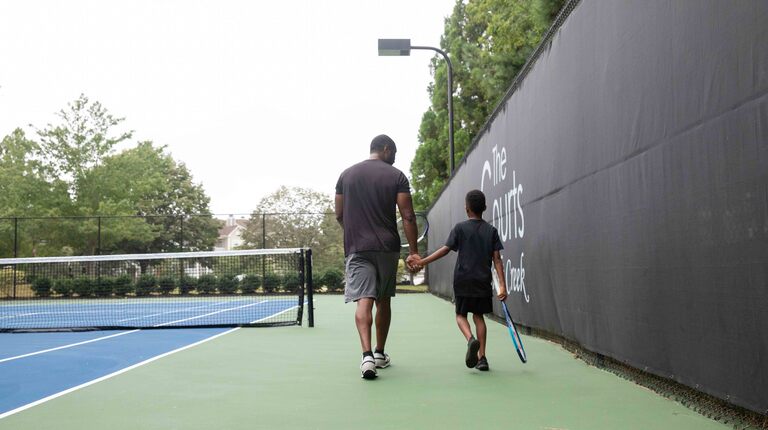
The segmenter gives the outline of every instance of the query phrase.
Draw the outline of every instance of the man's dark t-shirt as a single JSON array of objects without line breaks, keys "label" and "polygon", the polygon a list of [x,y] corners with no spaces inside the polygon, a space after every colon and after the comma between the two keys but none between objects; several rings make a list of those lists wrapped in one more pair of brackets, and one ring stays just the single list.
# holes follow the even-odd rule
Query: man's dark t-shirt
[{"label": "man's dark t-shirt", "polygon": [[400,170],[381,160],[369,159],[351,166],[341,174],[336,185],[336,194],[343,194],[343,222],[345,255],[363,251],[387,251],[396,252],[400,250],[400,239],[396,224],[397,193],[410,193],[410,186],[407,178]]},{"label": "man's dark t-shirt", "polygon": [[489,297],[493,295],[491,283],[492,279],[491,268],[493,252],[503,249],[498,233],[495,227],[483,220],[469,219],[455,225],[444,245],[455,251],[459,251],[454,272],[454,291],[456,296],[477,297]]}]

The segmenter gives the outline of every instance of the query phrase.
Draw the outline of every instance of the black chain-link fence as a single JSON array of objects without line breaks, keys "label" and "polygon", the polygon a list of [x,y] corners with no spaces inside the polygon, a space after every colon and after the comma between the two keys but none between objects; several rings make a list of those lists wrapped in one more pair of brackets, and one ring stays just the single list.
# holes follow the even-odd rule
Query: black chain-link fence
[{"label": "black chain-link fence", "polygon": [[[333,213],[277,213],[177,215],[40,217],[0,217],[0,258],[134,254],[216,250],[293,248],[312,248],[314,257],[314,277],[321,290],[341,290],[343,286],[344,255],[342,230]],[[401,263],[400,284],[414,283],[414,279]],[[425,241],[418,245],[423,256],[427,249]]]}]

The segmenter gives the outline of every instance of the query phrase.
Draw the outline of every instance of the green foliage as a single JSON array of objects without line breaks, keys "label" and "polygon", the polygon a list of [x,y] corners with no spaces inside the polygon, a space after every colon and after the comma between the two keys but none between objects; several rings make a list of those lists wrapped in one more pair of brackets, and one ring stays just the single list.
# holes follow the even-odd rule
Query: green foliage
[{"label": "green foliage", "polygon": [[[70,204],[66,183],[51,177],[51,171],[47,163],[43,162],[43,153],[39,144],[27,138],[22,129],[17,129],[0,141],[0,218],[27,214],[42,215],[54,214],[58,210],[67,210]],[[22,220],[15,224],[13,220],[0,220],[0,256],[9,257],[13,256],[14,243],[13,238],[14,231],[26,239],[18,243],[18,256],[35,255],[40,256],[51,255],[43,241],[50,238],[55,231],[51,226],[42,225],[39,219],[35,222]]]},{"label": "green foliage", "polygon": [[141,275],[136,284],[135,288],[135,292],[136,296],[140,297],[144,296],[148,296],[157,290],[157,281],[154,275],[143,274],[145,275]]},{"label": "green foliage", "polygon": [[275,273],[267,272],[263,278],[263,288],[265,293],[271,293],[275,292],[280,285],[281,277]]},{"label": "green foliage", "polygon": [[159,293],[163,295],[167,295],[171,293],[176,287],[176,282],[174,278],[169,276],[164,276],[158,279],[158,289]]},{"label": "green foliage", "polygon": [[294,273],[295,274],[288,274],[283,277],[282,282],[283,290],[286,292],[292,292],[290,293],[296,292],[300,285],[300,280],[298,275]]},{"label": "green foliage", "polygon": [[329,196],[309,189],[294,187],[280,187],[278,190],[262,199],[258,204],[256,209],[251,215],[247,230],[242,234],[247,248],[294,248],[305,247],[313,249],[315,270],[322,271],[330,267],[342,268],[344,263],[343,240],[343,233],[332,212],[334,207]]},{"label": "green foliage", "polygon": [[51,295],[52,289],[53,284],[49,278],[41,277],[33,279],[31,287],[37,297],[47,297]]},{"label": "green foliage", "polygon": [[331,291],[339,291],[343,290],[344,286],[344,275],[341,271],[334,269],[328,269],[323,275],[321,279],[322,285],[326,287]]},{"label": "green foliage", "polygon": [[[85,173],[80,182],[80,194],[78,198],[84,213],[153,215],[146,218],[114,218],[102,224],[102,248],[111,252],[140,253],[186,250],[207,250],[212,248],[218,235],[218,225],[208,209],[209,199],[200,185],[194,184],[190,173],[183,163],[178,163],[161,147],[156,147],[150,142],[140,142],[136,147],[105,158],[102,164]],[[202,216],[186,217],[190,212]]]},{"label": "green foliage", "polygon": [[60,176],[69,177],[75,190],[77,181],[82,177],[84,172],[100,163],[103,158],[110,153],[115,145],[132,137],[132,131],[111,135],[112,129],[120,124],[125,118],[115,118],[97,101],[92,102],[83,93],[73,102],[68,104],[68,108],[60,110],[57,115],[63,123],[55,126],[50,124],[45,128],[37,131],[42,143],[47,161],[55,172]]},{"label": "green foliage", "polygon": [[256,274],[247,274],[241,282],[241,289],[244,294],[248,294],[256,292],[260,286],[262,281],[261,276]]},{"label": "green foliage", "polygon": [[130,276],[126,275],[123,275],[116,277],[113,283],[113,290],[115,295],[122,297],[134,292],[134,287],[133,282]]},{"label": "green foliage", "polygon": [[87,297],[91,296],[94,292],[94,288],[95,284],[91,278],[84,276],[79,276],[74,279],[72,285],[72,292],[80,297]]},{"label": "green foliage", "polygon": [[[98,102],[82,95],[57,114],[58,122],[37,130],[38,141],[28,138],[20,128],[0,140],[0,216],[30,217],[35,216],[94,217],[21,220],[15,227],[13,222],[0,221],[0,238],[11,238],[16,228],[20,239],[19,255],[36,256],[78,254],[95,254],[99,251],[113,253],[137,253],[211,249],[217,238],[218,222],[210,215],[209,200],[201,185],[194,183],[190,172],[184,164],[173,159],[164,148],[155,146],[150,142],[139,142],[132,148],[116,153],[115,146],[132,138],[132,131],[120,132],[123,120],[111,114]],[[0,240],[0,256],[12,256],[13,240]],[[154,215],[146,218],[103,218],[100,229],[96,216]]]},{"label": "green foliage", "polygon": [[93,288],[93,293],[98,297],[107,297],[111,295],[114,289],[115,278],[109,277],[103,277],[95,281]]},{"label": "green foliage", "polygon": [[197,291],[201,294],[212,294],[216,292],[217,282],[217,278],[211,274],[201,275],[197,282]]},{"label": "green foliage", "polygon": [[[548,29],[566,0],[470,0],[466,2],[457,0],[451,16],[446,19],[445,28],[440,45],[449,55],[453,65],[456,165],[458,163],[493,111],[503,98],[508,88]],[[419,146],[411,166],[415,208],[422,210],[428,208],[442,189],[449,176],[448,149],[447,66],[442,57],[435,56],[432,61],[434,80],[428,89],[432,100],[431,106],[423,116],[419,131]]]},{"label": "green foliage", "polygon": [[179,283],[179,294],[186,295],[195,290],[197,283],[197,279],[189,276],[183,276]]},{"label": "green foliage", "polygon": [[231,276],[223,276],[218,279],[218,289],[221,294],[232,294],[236,293],[239,286],[239,282],[235,277]]},{"label": "green foliage", "polygon": [[65,297],[70,297],[74,292],[74,280],[70,278],[65,278],[54,281],[54,292]]}]

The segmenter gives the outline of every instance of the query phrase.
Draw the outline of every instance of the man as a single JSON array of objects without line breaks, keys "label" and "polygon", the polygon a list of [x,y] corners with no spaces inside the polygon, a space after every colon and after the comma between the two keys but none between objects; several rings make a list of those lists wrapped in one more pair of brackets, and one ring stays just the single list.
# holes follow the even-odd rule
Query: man
[{"label": "man", "polygon": [[[385,134],[374,137],[370,145],[370,158],[354,165],[344,171],[336,184],[335,211],[338,222],[343,226],[346,273],[345,302],[356,302],[355,320],[363,353],[360,369],[362,379],[374,379],[377,375],[377,368],[387,368],[391,359],[384,351],[391,320],[390,300],[395,294],[396,276],[399,262],[400,240],[397,229],[395,207],[399,209],[409,247],[408,270],[415,269],[410,265],[417,255],[417,229],[408,180],[402,172],[393,166],[397,150],[394,141]],[[377,345],[374,352],[371,348],[371,333],[374,303],[376,307],[375,325]]]}]

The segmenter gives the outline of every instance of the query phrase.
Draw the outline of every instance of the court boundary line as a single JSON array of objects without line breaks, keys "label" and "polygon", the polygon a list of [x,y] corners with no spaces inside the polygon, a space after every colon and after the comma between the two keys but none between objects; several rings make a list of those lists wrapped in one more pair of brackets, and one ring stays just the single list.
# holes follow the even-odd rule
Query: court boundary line
[{"label": "court boundary line", "polygon": [[135,329],[133,330],[127,331],[110,335],[70,344],[33,352],[11,357],[0,359],[0,363],[6,362],[14,360],[28,357],[46,353],[51,352],[58,350],[70,348],[78,346],[124,335],[129,334],[136,332],[141,331],[141,329]]},{"label": "court boundary line", "polygon": [[229,330],[201,340],[191,344],[172,350],[119,370],[107,375],[100,377],[79,385],[48,396],[4,413],[0,414],[0,420],[7,417],[47,402],[70,393],[111,378],[157,360],[176,353],[199,345],[238,330],[242,327],[236,327]]},{"label": "court boundary line", "polygon": [[[2,363],[59,350],[66,349],[112,338],[141,331],[145,329],[134,329],[131,330],[74,343],[32,352],[15,356],[8,357],[0,359],[0,363]],[[258,302],[227,309],[182,320],[164,323],[153,326],[157,328],[180,322],[203,317],[219,313],[242,308],[243,307],[254,306],[270,301],[264,300]],[[298,307],[298,304],[281,311],[259,319],[250,322],[249,324],[253,324],[273,318]],[[220,301],[218,304],[224,303]]]}]

